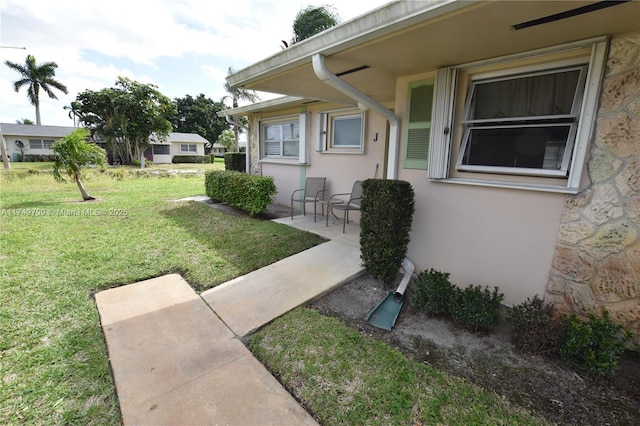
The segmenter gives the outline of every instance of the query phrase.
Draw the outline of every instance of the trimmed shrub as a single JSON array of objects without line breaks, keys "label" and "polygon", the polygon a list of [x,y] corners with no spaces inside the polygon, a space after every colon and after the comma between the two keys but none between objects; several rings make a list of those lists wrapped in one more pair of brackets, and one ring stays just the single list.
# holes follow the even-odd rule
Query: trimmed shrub
[{"label": "trimmed shrub", "polygon": [[254,176],[249,175],[235,171],[210,170],[205,173],[205,185],[206,193],[210,198],[227,203],[235,207],[247,212],[252,216],[263,212],[272,200],[277,191],[274,181],[272,177]]},{"label": "trimmed shrub", "polygon": [[418,309],[433,315],[448,315],[450,312],[450,306],[452,299],[456,293],[456,288],[449,280],[450,274],[431,269],[428,271],[424,271],[419,274],[416,279],[416,286],[410,297],[411,304]]},{"label": "trimmed shrub", "polygon": [[385,283],[392,283],[396,277],[407,250],[414,209],[414,192],[412,187],[407,181],[391,180],[368,179],[363,182],[363,193],[361,205],[361,231],[360,235],[361,251],[361,256],[364,266],[369,274]]},{"label": "trimmed shrub", "polygon": [[55,161],[55,155],[35,154],[17,154],[17,162],[51,162]]},{"label": "trimmed shrub", "polygon": [[480,286],[471,285],[461,291],[457,291],[452,300],[450,308],[451,314],[455,322],[474,332],[489,332],[499,324],[500,320],[500,303],[504,298],[504,294],[500,293],[495,286],[492,293],[487,286],[483,288]]},{"label": "trimmed shrub", "polygon": [[228,152],[224,154],[225,169],[231,171],[236,171],[246,173],[246,155],[247,154],[243,153]]},{"label": "trimmed shrub", "polygon": [[175,155],[172,159],[172,164],[187,163],[202,164],[206,163],[210,163],[210,157],[203,155]]},{"label": "trimmed shrub", "polygon": [[555,319],[555,309],[553,305],[547,304],[536,295],[533,299],[528,298],[523,303],[513,306],[507,318],[507,321],[512,331],[511,341],[517,349],[523,352],[533,354],[549,354],[558,352],[561,343],[564,335],[565,327],[563,323]]},{"label": "trimmed shrub", "polygon": [[590,313],[588,321],[582,321],[574,314],[567,319],[567,329],[565,338],[560,351],[560,356],[566,361],[593,374],[604,376],[612,374],[617,370],[619,357],[624,351],[632,335],[621,326],[613,322],[609,317],[608,311],[604,310],[602,317],[598,318]]}]

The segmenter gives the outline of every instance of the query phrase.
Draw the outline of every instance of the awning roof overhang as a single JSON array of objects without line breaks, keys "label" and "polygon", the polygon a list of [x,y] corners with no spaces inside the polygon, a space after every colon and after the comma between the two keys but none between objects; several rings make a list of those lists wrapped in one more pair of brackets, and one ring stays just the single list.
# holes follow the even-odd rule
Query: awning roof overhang
[{"label": "awning roof overhang", "polygon": [[[464,1],[437,0],[433,1],[401,1],[392,3],[319,34],[239,71],[228,77],[228,83],[234,87],[283,94],[303,99],[347,103],[354,103],[351,99],[321,82],[314,74],[311,61],[313,54],[320,53],[325,56],[327,68],[347,82],[379,102],[394,102],[396,78],[434,70],[440,67],[470,62],[547,47],[603,35],[613,35],[640,31],[640,1],[618,2],[613,6],[516,30],[515,25],[596,4],[597,1]],[[256,111],[254,106],[243,112]],[[303,102],[289,98],[288,102]]]}]

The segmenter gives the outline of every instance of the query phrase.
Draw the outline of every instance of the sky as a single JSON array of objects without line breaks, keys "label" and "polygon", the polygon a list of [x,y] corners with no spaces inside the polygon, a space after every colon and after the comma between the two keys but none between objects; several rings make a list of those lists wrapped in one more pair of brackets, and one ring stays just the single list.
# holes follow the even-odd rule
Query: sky
[{"label": "sky", "polygon": [[[157,85],[160,92],[172,99],[187,95],[196,96],[201,93],[217,102],[226,94],[223,87],[229,66],[238,70],[279,52],[282,45],[281,41],[292,39],[292,24],[297,13],[308,5],[330,5],[345,22],[389,2],[391,0],[332,0],[317,2],[310,0],[233,0],[229,1],[195,0],[0,0],[0,122],[11,123],[24,119],[35,121],[35,108],[27,99],[27,85],[15,93],[13,84],[21,75],[5,65],[5,60],[24,65],[27,55],[34,55],[37,63],[54,62],[58,65],[55,78],[68,87],[68,95],[56,90],[57,101],[41,93],[41,116],[43,125],[73,126],[73,122],[64,108],[76,99],[77,94],[86,90],[98,91],[115,85],[118,75],[143,83]],[[271,94],[260,94],[263,101],[275,96]]]}]

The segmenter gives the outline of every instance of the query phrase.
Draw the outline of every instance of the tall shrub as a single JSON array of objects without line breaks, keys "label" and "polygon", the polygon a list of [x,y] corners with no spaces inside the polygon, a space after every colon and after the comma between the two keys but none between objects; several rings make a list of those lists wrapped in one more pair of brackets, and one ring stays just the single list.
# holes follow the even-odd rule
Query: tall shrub
[{"label": "tall shrub", "polygon": [[224,154],[225,169],[231,171],[246,172],[246,153],[228,152]]},{"label": "tall shrub", "polygon": [[363,182],[363,196],[361,204],[361,232],[360,236],[361,250],[361,257],[366,270],[370,275],[384,283],[392,283],[395,279],[400,268],[408,247],[414,209],[414,192],[412,187],[408,182],[399,180],[386,180],[368,179]]}]

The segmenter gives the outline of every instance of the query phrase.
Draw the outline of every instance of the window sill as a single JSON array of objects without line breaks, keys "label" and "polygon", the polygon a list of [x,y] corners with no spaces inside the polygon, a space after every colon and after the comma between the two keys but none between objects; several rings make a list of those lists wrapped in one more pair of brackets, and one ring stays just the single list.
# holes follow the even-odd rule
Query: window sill
[{"label": "window sill", "polygon": [[335,150],[331,150],[321,151],[317,151],[321,154],[329,154],[334,155],[338,154],[351,155],[364,155],[363,151],[359,149],[349,150]]},{"label": "window sill", "polygon": [[302,165],[306,165],[306,163],[300,163],[297,157],[295,158],[290,159],[282,158],[264,158],[259,161],[259,163],[274,164],[290,165],[297,166]]},{"label": "window sill", "polygon": [[579,193],[579,190],[575,188],[571,188],[561,185],[533,184],[529,184],[518,182],[505,182],[474,179],[452,178],[446,179],[430,179],[430,181],[434,182],[465,185],[509,189],[526,190],[540,192],[570,194],[575,194]]}]

